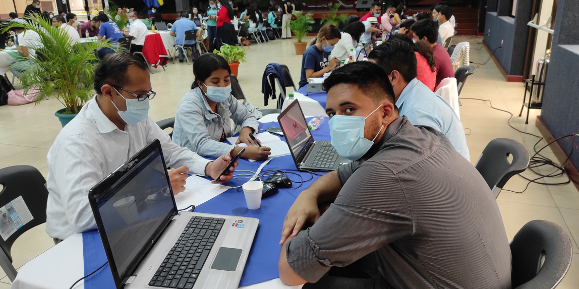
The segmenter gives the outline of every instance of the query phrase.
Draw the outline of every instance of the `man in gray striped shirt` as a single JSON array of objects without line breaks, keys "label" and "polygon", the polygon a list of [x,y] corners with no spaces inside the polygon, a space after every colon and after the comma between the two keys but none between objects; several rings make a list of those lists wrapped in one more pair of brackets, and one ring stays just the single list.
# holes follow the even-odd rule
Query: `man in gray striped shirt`
[{"label": "man in gray striped shirt", "polygon": [[[302,192],[287,214],[282,233],[282,249],[279,262],[280,280],[287,285],[297,285],[306,283],[305,288],[511,288],[511,253],[498,206],[485,181],[474,167],[454,149],[448,138],[435,129],[424,126],[414,126],[404,117],[399,117],[394,101],[392,86],[382,68],[369,62],[355,62],[335,71],[323,84],[328,94],[326,110],[330,118],[332,144],[340,154],[351,159],[359,159],[323,176]],[[304,225],[314,223],[311,227],[303,230]],[[354,131],[361,126],[360,132]]]}]

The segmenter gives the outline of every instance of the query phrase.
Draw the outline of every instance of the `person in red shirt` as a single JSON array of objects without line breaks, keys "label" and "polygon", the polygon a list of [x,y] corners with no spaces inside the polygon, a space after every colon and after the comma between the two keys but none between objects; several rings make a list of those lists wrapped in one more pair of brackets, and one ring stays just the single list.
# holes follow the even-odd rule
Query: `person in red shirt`
[{"label": "person in red shirt", "polygon": [[361,18],[360,21],[365,21],[370,17],[375,17],[378,19],[378,23],[381,24],[381,18],[380,20],[381,10],[381,5],[379,1],[376,1],[372,3],[372,5],[370,11]]},{"label": "person in red shirt", "polygon": [[[432,47],[427,43],[420,41],[413,43],[412,39],[408,35],[399,33],[390,37],[389,41],[402,41],[408,43],[413,49],[415,53],[417,61],[417,74],[416,78],[426,86],[433,92],[435,88],[436,78],[436,61],[434,56]],[[407,20],[402,23],[411,22],[415,20]]]},{"label": "person in red shirt", "polygon": [[231,36],[234,32],[234,27],[231,22],[234,17],[234,11],[230,4],[229,4],[227,0],[218,0],[217,3],[219,3],[221,6],[217,13],[217,19],[216,23],[217,29],[217,34],[221,41],[220,45],[216,45],[216,49],[219,50],[222,44],[234,45],[234,40],[235,38]]},{"label": "person in red shirt", "polygon": [[448,53],[441,45],[437,44],[438,36],[438,23],[428,19],[424,19],[413,24],[410,29],[413,34],[413,39],[416,41],[423,41],[429,44],[433,49],[433,53],[436,60],[437,68],[435,88],[438,86],[442,79],[451,77],[455,77],[452,62]]},{"label": "person in red shirt", "polygon": [[81,37],[84,38],[93,37],[98,35],[100,27],[101,22],[95,17],[94,17],[89,21],[84,23],[80,25]]}]

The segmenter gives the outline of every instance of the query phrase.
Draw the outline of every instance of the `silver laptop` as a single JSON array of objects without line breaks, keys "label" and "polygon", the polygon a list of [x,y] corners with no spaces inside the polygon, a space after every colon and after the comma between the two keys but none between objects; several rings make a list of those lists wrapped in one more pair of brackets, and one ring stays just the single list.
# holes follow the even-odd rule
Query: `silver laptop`
[{"label": "silver laptop", "polygon": [[303,171],[317,170],[320,171],[331,171],[336,170],[339,166],[351,162],[348,159],[341,157],[333,147],[329,141],[315,141],[311,133],[298,100],[294,100],[278,117],[278,121],[283,132],[287,143],[295,163],[298,170]]},{"label": "silver laptop", "polygon": [[156,29],[160,31],[167,31],[168,29],[168,28],[165,22],[156,22],[155,25]]},{"label": "silver laptop", "polygon": [[89,200],[115,283],[117,288],[238,288],[239,284],[258,225],[259,219],[251,218],[178,211],[173,194],[159,141],[155,140],[89,191]]}]

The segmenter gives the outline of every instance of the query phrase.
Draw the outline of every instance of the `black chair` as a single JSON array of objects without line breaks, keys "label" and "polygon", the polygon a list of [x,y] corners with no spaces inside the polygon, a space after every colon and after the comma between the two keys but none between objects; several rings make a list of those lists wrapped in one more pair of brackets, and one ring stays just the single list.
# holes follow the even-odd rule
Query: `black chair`
[{"label": "black chair", "polygon": [[459,96],[468,76],[473,74],[475,70],[475,66],[460,66],[455,72],[455,77],[457,81],[457,86],[458,94]]},{"label": "black chair", "polygon": [[287,66],[283,64],[279,64],[281,68],[283,76],[285,87],[293,87],[294,91],[297,91],[296,87],[293,80],[290,72],[288,67]]},{"label": "black chair", "polygon": [[[243,102],[244,106],[247,102],[247,100],[238,81],[238,80],[233,73],[230,77],[231,85],[231,90],[232,88],[231,94],[238,100],[243,100]],[[265,115],[275,113],[279,113],[282,111],[279,109],[260,109],[260,110],[264,116]]]},{"label": "black chair", "polygon": [[[503,187],[511,177],[526,170],[530,160],[530,156],[528,151],[525,146],[515,140],[504,138],[498,138],[491,141],[485,148],[475,166],[476,168],[486,181],[496,198]],[[507,158],[512,154],[512,162]]]},{"label": "black chair", "polygon": [[130,51],[131,43],[133,39],[132,35],[127,37],[125,37],[118,39],[118,42],[119,48],[128,52]]},{"label": "black chair", "polygon": [[[16,239],[30,229],[46,222],[46,211],[48,195],[48,191],[46,187],[46,181],[42,175],[36,168],[26,165],[20,165],[0,169],[0,184],[3,188],[0,192],[0,205],[4,206],[10,202],[14,202],[17,199],[22,200],[32,215],[32,220],[17,230],[7,239],[0,238],[0,265],[11,281],[16,278],[17,272],[12,263],[11,249]],[[11,217],[4,215],[0,215],[0,220],[4,220]]]},{"label": "black chair", "polygon": [[[188,30],[187,32],[186,30],[183,39],[182,45],[176,44],[174,46],[176,50],[177,55],[176,54],[173,58],[173,63],[175,63],[175,58],[177,57],[178,53],[178,49],[181,48],[186,59],[188,64],[191,64],[187,55],[187,50],[190,50],[193,60],[197,58],[198,52],[196,45],[197,47],[197,34],[198,30]],[[190,40],[195,40],[195,44],[185,44],[186,41],[192,41]]]},{"label": "black chair", "polygon": [[547,289],[556,288],[566,274],[571,264],[572,258],[572,246],[570,238],[562,228],[554,223],[542,220],[533,220],[524,225],[517,233],[510,244],[512,260],[511,284],[514,289]]},{"label": "black chair", "polygon": [[[173,117],[174,118],[169,118],[156,122],[157,125],[163,130],[164,130],[168,128],[174,129],[175,118]],[[172,139],[173,130],[168,134]]]}]

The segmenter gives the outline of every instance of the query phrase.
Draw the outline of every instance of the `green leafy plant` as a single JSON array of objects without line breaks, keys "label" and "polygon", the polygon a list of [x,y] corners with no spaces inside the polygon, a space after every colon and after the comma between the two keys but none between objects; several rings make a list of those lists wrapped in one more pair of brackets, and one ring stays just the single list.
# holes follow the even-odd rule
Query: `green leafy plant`
[{"label": "green leafy plant", "polygon": [[119,7],[113,2],[109,0],[109,12],[108,12],[110,20],[114,21],[121,30],[123,30],[127,25],[129,23],[127,15],[122,13],[120,14],[117,13]]},{"label": "green leafy plant", "polygon": [[338,10],[341,5],[341,3],[337,3],[333,4],[331,3],[327,5],[330,11],[331,12],[323,16],[323,18],[320,23],[321,25],[328,24],[332,24],[338,26],[339,26],[346,23],[347,19],[347,15],[343,14],[337,14]]},{"label": "green leafy plant", "polygon": [[246,62],[245,55],[245,51],[242,47],[238,46],[234,46],[225,44],[221,46],[220,51],[219,51],[215,49],[213,53],[217,54],[223,57],[229,64],[241,62]]},{"label": "green leafy plant", "polygon": [[30,55],[26,60],[15,63],[20,67],[25,68],[20,79],[26,94],[31,87],[38,89],[37,103],[48,97],[54,97],[66,107],[65,114],[75,114],[79,112],[84,104],[93,97],[95,93],[93,88],[94,78],[94,70],[99,61],[95,51],[100,48],[113,48],[109,41],[78,43],[74,44],[65,30],[52,26],[50,20],[46,20],[38,15],[34,15],[26,19],[30,21],[19,23],[13,23],[3,29],[3,33],[13,27],[21,27],[26,29],[25,33],[32,31],[38,33],[40,43],[35,43],[30,46],[22,46],[37,51],[35,56]]},{"label": "green leafy plant", "polygon": [[302,42],[302,38],[307,35],[308,32],[312,30],[312,24],[314,24],[313,14],[311,13],[303,14],[302,11],[295,11],[294,9],[293,14],[297,19],[291,21],[289,25],[292,32],[296,35],[298,44]]}]

